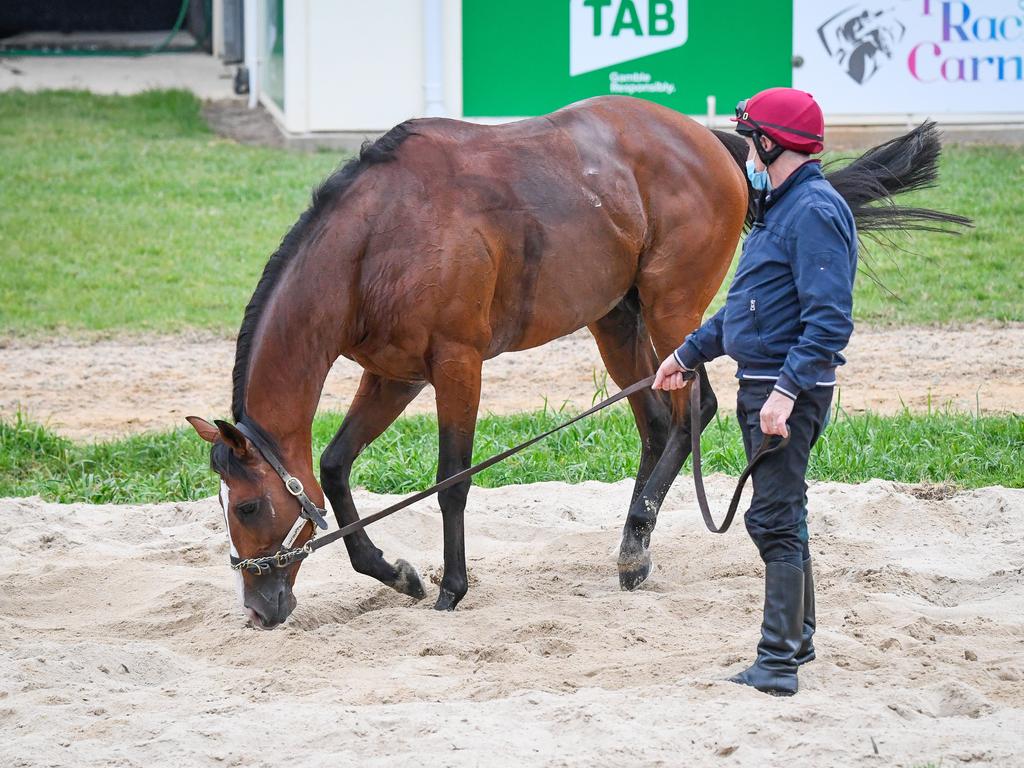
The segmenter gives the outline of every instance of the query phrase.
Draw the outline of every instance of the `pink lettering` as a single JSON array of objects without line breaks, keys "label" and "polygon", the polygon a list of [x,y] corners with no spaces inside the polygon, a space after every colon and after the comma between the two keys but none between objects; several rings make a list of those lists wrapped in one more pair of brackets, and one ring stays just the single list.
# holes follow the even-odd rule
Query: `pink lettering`
[{"label": "pink lettering", "polygon": [[[948,82],[965,81],[964,60],[959,58],[947,58],[942,63],[940,67],[940,71],[943,78]],[[949,64],[953,64],[957,70],[956,76],[950,76],[949,71]]]},{"label": "pink lettering", "polygon": [[908,56],[908,67],[913,77],[921,82],[927,83],[937,81],[937,77],[926,78],[919,72],[918,55],[918,50],[930,45],[932,57],[937,57],[941,55],[941,49],[939,45],[935,43],[923,42],[914,46],[911,50]]}]

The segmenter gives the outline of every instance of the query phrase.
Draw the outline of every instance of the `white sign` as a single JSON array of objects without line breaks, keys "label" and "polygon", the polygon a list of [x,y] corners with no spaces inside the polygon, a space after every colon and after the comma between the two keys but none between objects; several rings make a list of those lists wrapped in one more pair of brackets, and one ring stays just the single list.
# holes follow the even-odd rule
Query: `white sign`
[{"label": "white sign", "polygon": [[804,59],[802,66],[794,67],[793,86],[812,93],[827,114],[918,114],[1024,112],[1024,0],[805,0],[794,0],[794,56]]},{"label": "white sign", "polygon": [[688,0],[570,0],[570,75],[574,76],[680,47],[686,42],[688,35]]}]

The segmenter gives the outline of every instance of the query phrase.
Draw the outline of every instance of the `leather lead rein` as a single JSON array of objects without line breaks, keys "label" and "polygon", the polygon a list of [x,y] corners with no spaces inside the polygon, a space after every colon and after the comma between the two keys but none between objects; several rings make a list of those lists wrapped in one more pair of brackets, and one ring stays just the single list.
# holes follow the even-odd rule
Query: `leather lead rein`
[{"label": "leather lead rein", "polygon": [[738,479],[736,487],[726,514],[721,525],[716,528],[711,512],[705,490],[702,472],[700,444],[701,427],[700,422],[700,377],[691,375],[692,381],[690,396],[690,421],[693,464],[693,476],[696,497],[704,523],[709,531],[715,533],[724,533],[730,528],[739,505],[746,482],[756,465],[769,455],[783,449],[789,442],[789,434],[777,440],[773,445],[769,445],[768,435],[764,437],[759,447]]},{"label": "leather lead rein", "polygon": [[[232,558],[232,567],[247,570],[258,575],[268,572],[270,568],[285,568],[304,559],[317,550],[360,530],[413,504],[461,482],[563,429],[653,384],[656,377],[652,375],[630,386],[571,419],[545,432],[445,479],[384,509],[346,525],[336,531],[308,541],[301,547],[282,550],[273,555],[243,560]],[[722,525],[715,527],[706,495],[701,468],[700,443],[700,377],[691,374],[690,411],[691,445],[693,460],[693,474],[697,500],[705,524],[710,532],[725,533],[732,523],[746,482],[755,466],[768,455],[782,449],[789,441],[788,435],[770,446],[765,439],[740,477]],[[288,473],[271,449],[253,430],[239,424],[237,428],[253,443],[282,479],[290,493],[296,496],[302,507],[302,517],[314,523],[314,536],[316,526],[326,529],[327,525],[323,517],[324,510],[316,506],[306,495],[298,479]],[[299,485],[294,487],[289,485],[292,480]]]}]

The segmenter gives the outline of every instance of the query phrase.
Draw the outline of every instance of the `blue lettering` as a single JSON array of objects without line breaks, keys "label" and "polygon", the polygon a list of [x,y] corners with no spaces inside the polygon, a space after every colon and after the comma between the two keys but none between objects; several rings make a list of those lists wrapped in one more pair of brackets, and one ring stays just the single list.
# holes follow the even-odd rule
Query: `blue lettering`
[{"label": "blue lettering", "polygon": [[[998,40],[996,20],[994,17],[978,17],[972,26],[973,35],[977,41],[993,41]],[[982,31],[987,32],[986,36],[982,36]]]},{"label": "blue lettering", "polygon": [[[1016,40],[1020,38],[1020,32],[1024,24],[1024,20],[1020,17],[1005,17],[1000,23],[1000,36],[1007,41]],[[1014,23],[1016,28],[1016,33],[1011,38],[1011,36],[1007,29],[1008,22]]]},{"label": "blue lettering", "polygon": [[954,3],[951,2],[943,2],[943,41],[948,42],[951,40],[951,33],[954,29],[959,36],[960,41],[968,41],[968,36],[963,27],[967,22],[970,16],[970,8],[963,2],[958,2],[954,4],[960,7],[962,17],[958,23],[953,24],[951,11]]},{"label": "blue lettering", "polygon": [[1020,56],[1013,57],[1000,57],[999,62],[999,79],[1003,81],[1005,72],[1005,65],[1007,61],[1014,62],[1016,66],[1016,75],[1015,80],[1020,81],[1024,78],[1024,57]]}]

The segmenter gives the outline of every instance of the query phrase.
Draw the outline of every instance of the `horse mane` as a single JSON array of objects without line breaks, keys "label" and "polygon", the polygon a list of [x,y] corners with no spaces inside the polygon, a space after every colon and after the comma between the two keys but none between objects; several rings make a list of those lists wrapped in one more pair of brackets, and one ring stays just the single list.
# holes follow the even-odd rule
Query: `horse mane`
[{"label": "horse mane", "polygon": [[246,308],[236,344],[236,353],[232,376],[232,417],[237,424],[245,417],[244,402],[250,355],[255,333],[263,312],[281,275],[299,249],[314,223],[339,200],[364,170],[368,167],[395,159],[397,151],[407,138],[417,133],[412,129],[412,121],[408,120],[394,127],[374,142],[364,142],[358,155],[337,169],[312,191],[310,205],[288,232],[268,261]]}]

